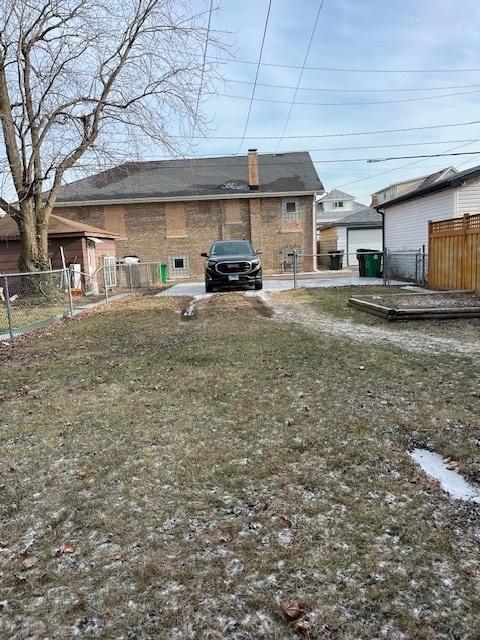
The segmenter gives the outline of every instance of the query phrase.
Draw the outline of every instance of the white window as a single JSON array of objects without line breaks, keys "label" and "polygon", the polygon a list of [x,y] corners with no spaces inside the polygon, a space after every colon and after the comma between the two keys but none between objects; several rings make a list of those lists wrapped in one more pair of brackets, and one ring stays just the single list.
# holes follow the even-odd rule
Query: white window
[{"label": "white window", "polygon": [[299,220],[299,204],[298,200],[284,200],[283,205],[283,210],[282,214],[284,220],[289,221],[295,221],[295,222]]},{"label": "white window", "polygon": [[343,201],[338,201],[334,202],[334,208],[343,208],[344,204]]},{"label": "white window", "polygon": [[107,288],[111,288],[116,286],[117,282],[116,271],[116,261],[114,257],[108,256],[103,257],[103,264],[105,276],[105,284]]},{"label": "white window", "polygon": [[185,278],[189,276],[188,256],[184,255],[173,255],[169,257],[169,268],[172,278]]}]

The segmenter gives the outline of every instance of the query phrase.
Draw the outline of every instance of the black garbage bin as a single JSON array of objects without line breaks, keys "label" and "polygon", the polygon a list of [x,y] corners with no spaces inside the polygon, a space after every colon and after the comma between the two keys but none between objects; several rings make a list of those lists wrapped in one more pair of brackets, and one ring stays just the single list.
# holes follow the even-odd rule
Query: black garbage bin
[{"label": "black garbage bin", "polygon": [[330,260],[330,270],[341,270],[343,266],[343,258],[344,250],[333,250],[328,252]]},{"label": "black garbage bin", "polygon": [[366,272],[366,254],[370,253],[373,250],[367,249],[357,249],[357,252],[356,252],[359,269],[359,276],[362,277],[366,277],[367,273]]}]

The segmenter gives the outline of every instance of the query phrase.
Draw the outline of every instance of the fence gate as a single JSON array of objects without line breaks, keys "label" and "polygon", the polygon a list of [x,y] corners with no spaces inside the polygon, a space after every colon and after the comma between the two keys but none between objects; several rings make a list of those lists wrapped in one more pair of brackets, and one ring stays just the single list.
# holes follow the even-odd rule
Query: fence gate
[{"label": "fence gate", "polygon": [[480,214],[472,215],[467,214],[461,218],[456,218],[429,222],[429,263],[428,282],[430,287],[444,289],[472,289],[480,293]]}]

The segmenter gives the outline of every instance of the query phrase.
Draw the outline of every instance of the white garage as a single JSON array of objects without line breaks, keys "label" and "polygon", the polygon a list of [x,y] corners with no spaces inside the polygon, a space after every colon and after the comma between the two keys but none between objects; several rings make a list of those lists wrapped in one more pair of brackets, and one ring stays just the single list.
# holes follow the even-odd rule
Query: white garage
[{"label": "white garage", "polygon": [[356,253],[358,249],[369,249],[383,251],[382,228],[362,228],[358,229],[354,228],[346,228],[346,253],[349,254],[349,258],[348,263],[352,265],[357,264]]},{"label": "white garage", "polygon": [[[343,251],[345,255],[343,266],[353,266],[358,264],[356,253],[358,249],[369,249],[383,251],[383,245],[382,216],[376,210],[369,207],[365,208],[329,224],[325,225],[318,229],[319,253],[323,254],[333,250]],[[327,264],[328,260],[322,262]]]}]

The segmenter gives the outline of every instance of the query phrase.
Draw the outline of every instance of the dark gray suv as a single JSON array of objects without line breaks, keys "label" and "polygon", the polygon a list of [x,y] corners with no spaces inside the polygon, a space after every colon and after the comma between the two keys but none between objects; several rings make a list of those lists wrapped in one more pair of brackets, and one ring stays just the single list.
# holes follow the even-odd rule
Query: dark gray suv
[{"label": "dark gray suv", "polygon": [[206,292],[210,292],[216,287],[228,287],[232,288],[242,284],[254,285],[257,290],[262,289],[262,265],[258,256],[260,252],[256,252],[249,241],[243,240],[233,240],[229,241],[214,241],[208,253],[200,254],[207,259],[205,267],[205,284]]}]

